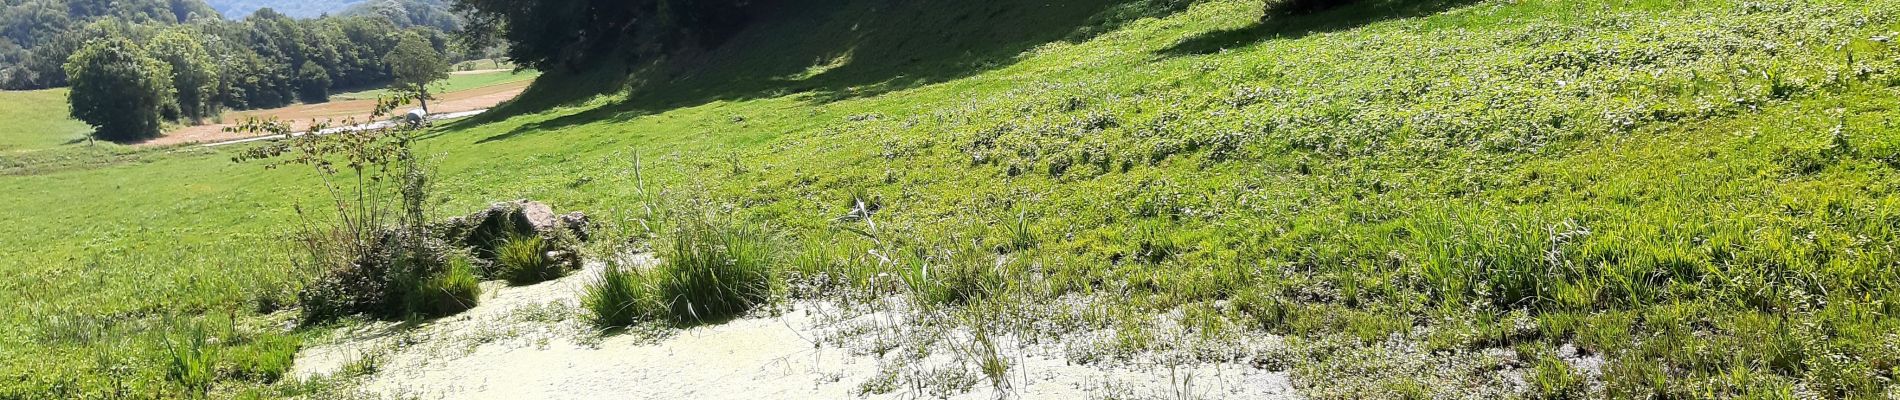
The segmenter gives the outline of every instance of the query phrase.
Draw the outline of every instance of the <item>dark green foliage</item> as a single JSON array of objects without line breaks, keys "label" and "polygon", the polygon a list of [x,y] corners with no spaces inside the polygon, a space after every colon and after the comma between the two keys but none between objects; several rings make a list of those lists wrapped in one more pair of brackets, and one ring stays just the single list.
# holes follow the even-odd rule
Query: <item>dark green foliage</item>
[{"label": "dark green foliage", "polygon": [[1268,14],[1304,14],[1327,10],[1354,3],[1359,0],[1267,0]]},{"label": "dark green foliage", "polygon": [[[572,69],[593,61],[606,60],[625,51],[646,55],[654,55],[684,47],[716,43],[739,27],[750,3],[738,1],[600,0],[553,0],[531,1],[503,0],[461,0],[454,7],[470,18],[467,29],[478,33],[501,32],[501,38],[507,42],[509,57],[519,64],[545,70],[556,68]],[[477,41],[493,40],[477,36]]]},{"label": "dark green foliage", "polygon": [[449,10],[451,6],[449,0],[370,0],[356,4],[336,15],[347,16],[379,16],[401,27],[428,27],[444,32],[456,32],[462,29],[462,19]]},{"label": "dark green foliage", "polygon": [[311,61],[306,61],[299,70],[297,79],[295,83],[299,100],[305,103],[320,103],[329,101],[329,89],[331,85],[331,79],[326,69]]},{"label": "dark green foliage", "polygon": [[759,232],[732,222],[716,220],[709,217],[680,221],[671,238],[672,245],[663,253],[661,263],[649,270],[616,263],[603,272],[600,279],[588,285],[583,296],[583,304],[596,324],[603,327],[621,327],[648,320],[661,320],[677,324],[694,324],[736,317],[770,301],[779,283],[766,238]]},{"label": "dark green foliage", "polygon": [[159,26],[216,20],[219,15],[201,2],[193,0],[130,0],[108,1],[86,0],[16,0],[4,2],[0,9],[0,89],[12,90],[62,86],[67,84],[67,78],[60,66],[88,40],[102,36],[90,26],[108,20],[121,24]]},{"label": "dark green foliage", "polygon": [[[399,231],[382,231],[373,245],[347,263],[335,268],[309,285],[299,294],[304,324],[322,323],[345,315],[362,314],[386,318],[400,318],[410,316],[434,317],[455,313],[472,306],[479,290],[472,290],[464,281],[473,281],[473,273],[465,261],[458,261],[454,249],[447,243],[435,238],[417,237]],[[466,272],[467,276],[454,276]]]},{"label": "dark green foliage", "polygon": [[384,62],[389,68],[393,77],[390,88],[420,101],[424,111],[428,111],[428,102],[431,98],[429,88],[430,84],[448,77],[448,64],[437,49],[433,47],[420,35],[410,34],[403,36],[393,49],[383,57]]},{"label": "dark green foliage", "polygon": [[73,117],[96,127],[94,137],[110,140],[127,141],[158,136],[162,109],[173,104],[170,66],[148,56],[143,48],[125,38],[111,37],[93,41],[74,55],[64,68],[74,83],[69,100]]},{"label": "dark green foliage", "polygon": [[478,302],[481,292],[479,281],[472,266],[466,258],[458,255],[451,260],[446,270],[420,278],[413,288],[406,293],[404,309],[412,315],[423,316],[439,316],[452,315],[474,307]]},{"label": "dark green foliage", "polygon": [[220,73],[218,66],[211,58],[209,52],[199,43],[205,36],[188,29],[177,29],[158,34],[148,46],[153,57],[168,64],[172,70],[171,83],[177,100],[170,109],[175,111],[167,118],[176,118],[195,123],[215,113],[218,106],[215,100],[219,86],[218,77]]}]

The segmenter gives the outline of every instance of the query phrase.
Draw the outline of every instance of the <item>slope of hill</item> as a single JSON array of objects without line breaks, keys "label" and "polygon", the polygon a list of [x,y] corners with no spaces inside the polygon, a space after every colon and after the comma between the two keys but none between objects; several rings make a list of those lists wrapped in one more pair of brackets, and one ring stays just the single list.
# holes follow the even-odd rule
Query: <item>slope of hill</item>
[{"label": "slope of hill", "polygon": [[250,15],[260,9],[268,8],[283,14],[297,18],[312,18],[328,14],[337,14],[357,5],[364,4],[369,0],[205,0],[227,18],[234,19],[240,19]]},{"label": "slope of hill", "polygon": [[[744,31],[723,47],[660,65],[549,73],[507,114],[442,128],[419,145],[439,158],[437,215],[458,215],[497,200],[533,198],[592,213],[603,223],[594,256],[611,256],[667,205],[768,231],[786,297],[863,299],[917,287],[956,291],[938,319],[988,327],[1011,341],[1100,334],[1098,346],[1074,349],[1076,363],[1116,363],[1159,350],[1289,372],[1308,398],[1552,398],[1891,397],[1900,374],[1900,235],[1900,44],[1900,1],[1373,1],[1311,16],[1260,18],[1260,3],[1250,0],[989,2],[943,1],[849,3],[783,10],[785,18]],[[212,348],[219,393],[285,398],[347,388],[362,374],[386,374],[371,357],[338,375],[307,381],[282,379],[294,352],[325,329],[284,330],[282,306],[318,271],[289,267],[294,204],[324,204],[324,185],[301,171],[229,163],[230,153],[185,151],[129,163],[0,175],[0,201],[25,216],[0,226],[0,277],[0,336],[0,396],[70,398],[125,387],[150,394],[179,392],[167,365],[192,320],[219,327]],[[945,375],[847,376],[866,388],[975,385],[997,363]],[[1285,337],[1286,347],[1204,352],[1180,348],[1265,333]],[[579,312],[549,302],[514,318],[563,321]],[[986,341],[935,331],[959,351],[983,350]]]}]

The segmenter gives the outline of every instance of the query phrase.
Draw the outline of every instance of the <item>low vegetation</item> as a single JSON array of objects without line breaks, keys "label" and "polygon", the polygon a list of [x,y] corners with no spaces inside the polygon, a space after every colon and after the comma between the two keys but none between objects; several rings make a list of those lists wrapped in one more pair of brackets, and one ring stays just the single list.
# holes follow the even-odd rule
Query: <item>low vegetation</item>
[{"label": "low vegetation", "polygon": [[498,275],[514,284],[530,284],[558,278],[566,274],[568,266],[551,256],[550,252],[558,251],[553,242],[536,235],[523,235],[518,234],[505,237],[495,246],[496,264],[499,271]]},{"label": "low vegetation", "polygon": [[714,215],[692,213],[675,222],[659,264],[648,270],[616,263],[605,270],[599,279],[586,288],[583,302],[597,324],[608,328],[653,321],[680,324],[695,324],[721,321],[743,315],[757,307],[767,304],[781,290],[770,241],[754,228]]},{"label": "low vegetation", "polygon": [[[1130,353],[1174,345],[1153,335],[1152,315],[1185,314],[1185,330],[1214,337],[1231,328],[1283,336],[1285,354],[1211,354],[1289,372],[1307,397],[1882,398],[1900,375],[1900,292],[1893,248],[1900,71],[1900,5],[1892,1],[1361,1],[1328,10],[1264,17],[1259,0],[1065,2],[1063,7],[936,1],[906,3],[923,11],[888,19],[858,3],[796,8],[731,33],[730,40],[684,65],[658,64],[636,72],[631,94],[595,97],[580,89],[627,70],[549,72],[530,93],[583,100],[525,99],[524,104],[555,104],[442,128],[416,147],[442,153],[439,208],[468,210],[498,199],[530,197],[606,215],[615,227],[599,244],[657,235],[657,267],[610,267],[583,303],[602,325],[708,321],[745,312],[776,296],[910,296],[924,308],[991,315],[1085,298],[1099,314],[1083,323],[1115,328],[1114,348]],[[0,281],[0,303],[17,304],[0,323],[0,365],[0,396],[105,392],[120,369],[134,371],[140,393],[184,394],[187,385],[163,379],[161,315],[199,316],[239,310],[251,319],[324,274],[318,267],[285,268],[276,230],[239,221],[296,221],[288,205],[326,196],[316,177],[229,164],[221,154],[182,153],[131,165],[90,166],[0,177],[0,199],[33,216],[0,227],[0,272],[29,278]],[[721,216],[704,225],[657,218],[646,182],[703,200]],[[99,352],[136,355],[97,367],[63,362]],[[213,393],[259,385],[225,378],[211,383]],[[650,166],[634,174],[621,167],[631,152]],[[982,368],[999,376],[1012,369],[1000,359]]]}]

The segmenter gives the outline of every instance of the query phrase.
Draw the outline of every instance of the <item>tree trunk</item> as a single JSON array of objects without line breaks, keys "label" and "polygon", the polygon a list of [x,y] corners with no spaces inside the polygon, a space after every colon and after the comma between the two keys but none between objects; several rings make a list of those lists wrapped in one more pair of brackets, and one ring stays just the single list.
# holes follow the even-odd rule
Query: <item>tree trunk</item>
[{"label": "tree trunk", "polygon": [[422,110],[425,116],[429,114],[428,100],[429,96],[426,88],[419,90],[418,100],[419,100],[421,104]]}]

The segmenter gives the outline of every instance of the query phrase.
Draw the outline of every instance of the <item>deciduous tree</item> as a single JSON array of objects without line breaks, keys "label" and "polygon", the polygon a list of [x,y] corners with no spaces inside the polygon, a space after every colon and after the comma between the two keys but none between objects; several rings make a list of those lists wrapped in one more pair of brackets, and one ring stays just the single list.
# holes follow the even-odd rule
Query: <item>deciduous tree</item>
[{"label": "deciduous tree", "polygon": [[428,112],[428,101],[430,97],[428,85],[448,77],[448,66],[438,51],[425,39],[418,35],[409,34],[404,36],[396,46],[384,59],[393,76],[392,89],[413,96],[420,101],[424,112]]},{"label": "deciduous tree", "polygon": [[88,42],[67,61],[63,67],[72,84],[69,100],[73,117],[95,127],[94,137],[117,141],[139,140],[159,136],[161,109],[174,101],[171,80],[172,72],[167,64],[149,56],[142,47],[124,37],[105,37]]},{"label": "deciduous tree", "polygon": [[208,52],[201,44],[201,35],[190,29],[173,29],[158,35],[148,45],[151,55],[169,66],[171,71],[170,82],[175,94],[177,117],[196,124],[202,122],[203,118],[216,113],[217,103],[215,99],[220,71]]}]

